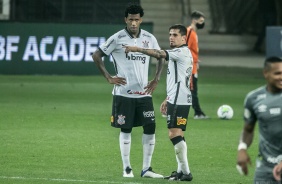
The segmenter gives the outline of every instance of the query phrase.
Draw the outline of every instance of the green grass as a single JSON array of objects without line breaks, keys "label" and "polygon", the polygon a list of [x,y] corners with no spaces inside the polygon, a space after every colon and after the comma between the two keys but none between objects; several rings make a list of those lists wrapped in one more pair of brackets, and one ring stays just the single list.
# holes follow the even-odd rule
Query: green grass
[{"label": "green grass", "polygon": [[[139,178],[142,165],[142,147],[141,142],[142,128],[134,128],[132,136],[131,161],[134,170],[135,178],[131,179],[122,178],[122,165],[120,156],[118,140],[119,130],[110,127],[111,102],[112,98],[111,91],[113,87],[100,76],[2,76],[0,78],[0,183],[10,184],[33,183],[126,183],[130,184],[153,183],[167,183],[163,180]],[[191,109],[187,132],[185,137],[187,142],[189,165],[194,177],[192,183],[201,184],[217,184],[252,183],[254,171],[254,164],[250,168],[250,174],[246,177],[240,176],[235,169],[236,159],[236,150],[240,133],[243,126],[242,116],[243,112],[243,101],[247,92],[264,84],[264,80],[259,69],[204,67],[200,70],[199,87],[200,104],[211,120],[192,120],[193,110]],[[176,163],[172,145],[168,138],[165,119],[160,116],[159,105],[165,97],[165,77],[164,75],[153,97],[156,111],[157,130],[156,135],[157,141],[152,163],[154,170],[165,175],[176,169]],[[219,120],[216,116],[217,108],[223,104],[230,104],[233,108],[235,113],[233,120]],[[257,133],[255,139],[249,151],[253,164],[257,153]]]}]

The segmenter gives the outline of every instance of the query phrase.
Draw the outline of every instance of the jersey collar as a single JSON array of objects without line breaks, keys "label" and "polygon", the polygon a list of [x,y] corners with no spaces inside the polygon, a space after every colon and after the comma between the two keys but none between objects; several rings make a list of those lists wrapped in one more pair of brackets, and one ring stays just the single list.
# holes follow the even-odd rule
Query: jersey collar
[{"label": "jersey collar", "polygon": [[186,44],[184,44],[178,47],[176,48],[184,47],[188,47],[188,45]]},{"label": "jersey collar", "polygon": [[[125,31],[129,36],[130,38],[134,38],[134,36],[128,31],[127,27],[125,27]],[[139,27],[139,32],[137,36],[138,39],[141,33],[141,29]]]}]

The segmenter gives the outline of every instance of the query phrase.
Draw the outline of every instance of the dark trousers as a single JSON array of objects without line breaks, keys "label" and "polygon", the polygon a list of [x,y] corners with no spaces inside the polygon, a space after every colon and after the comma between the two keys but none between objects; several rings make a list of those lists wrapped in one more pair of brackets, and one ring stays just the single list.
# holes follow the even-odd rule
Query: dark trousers
[{"label": "dark trousers", "polygon": [[196,75],[192,74],[192,83],[191,87],[192,99],[192,108],[194,109],[194,113],[195,115],[199,115],[203,113],[200,107],[198,95],[198,87],[197,82],[198,84],[198,78],[194,76]]}]

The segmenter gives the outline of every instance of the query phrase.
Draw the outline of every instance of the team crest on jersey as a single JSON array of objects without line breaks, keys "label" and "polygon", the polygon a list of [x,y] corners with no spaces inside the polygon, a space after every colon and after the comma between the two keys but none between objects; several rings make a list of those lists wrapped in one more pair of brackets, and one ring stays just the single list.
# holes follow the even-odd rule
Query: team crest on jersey
[{"label": "team crest on jersey", "polygon": [[177,125],[186,125],[187,121],[187,119],[186,118],[178,117],[177,118]]},{"label": "team crest on jersey", "polygon": [[146,41],[146,40],[142,42],[143,44],[143,48],[149,48],[149,41]]},{"label": "team crest on jersey", "polygon": [[118,119],[117,122],[120,126],[121,125],[125,124],[125,116],[121,115],[118,115]]}]

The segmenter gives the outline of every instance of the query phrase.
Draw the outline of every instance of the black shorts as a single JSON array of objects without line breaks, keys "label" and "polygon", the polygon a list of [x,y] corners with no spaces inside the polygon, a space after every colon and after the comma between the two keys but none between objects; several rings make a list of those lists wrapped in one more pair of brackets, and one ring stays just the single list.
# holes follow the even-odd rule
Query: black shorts
[{"label": "black shorts", "polygon": [[111,126],[118,128],[129,128],[141,126],[145,126],[146,125],[155,123],[154,107],[153,106],[152,97],[134,98],[129,98],[121,96],[113,96],[112,112],[111,121]]},{"label": "black shorts", "polygon": [[178,105],[172,104],[168,102],[167,103],[167,127],[170,128],[179,128],[183,130],[184,131],[186,130],[186,126],[188,121],[188,116],[190,108],[190,105]]}]

